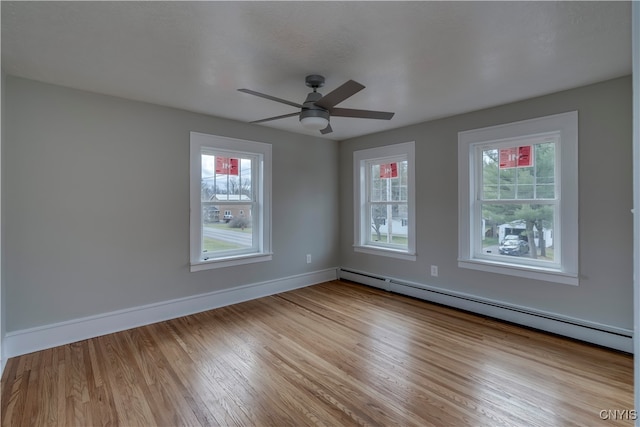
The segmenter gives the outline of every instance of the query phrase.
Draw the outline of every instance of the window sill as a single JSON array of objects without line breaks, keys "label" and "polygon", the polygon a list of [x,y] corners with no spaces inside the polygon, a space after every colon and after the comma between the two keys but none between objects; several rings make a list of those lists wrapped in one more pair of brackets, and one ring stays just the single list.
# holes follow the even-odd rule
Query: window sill
[{"label": "window sill", "polygon": [[354,245],[354,251],[367,254],[374,255],[390,257],[403,260],[416,261],[416,254],[405,251],[369,246],[360,246]]},{"label": "window sill", "polygon": [[579,285],[579,278],[577,274],[566,273],[559,270],[537,267],[521,266],[491,261],[472,259],[458,259],[458,267],[463,268],[514,276],[531,279],[577,286]]},{"label": "window sill", "polygon": [[242,265],[252,263],[268,261],[272,261],[272,253],[262,253],[258,254],[254,254],[220,258],[203,261],[191,262],[190,267],[191,272],[201,271],[211,269]]}]

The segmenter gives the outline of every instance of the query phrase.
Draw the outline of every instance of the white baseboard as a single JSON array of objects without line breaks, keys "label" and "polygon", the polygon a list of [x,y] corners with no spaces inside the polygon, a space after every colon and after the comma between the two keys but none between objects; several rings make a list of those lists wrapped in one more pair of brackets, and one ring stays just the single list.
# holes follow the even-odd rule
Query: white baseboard
[{"label": "white baseboard", "polygon": [[5,364],[7,358],[29,353],[103,335],[188,315],[250,300],[337,279],[337,269],[333,268],[238,287],[157,303],[102,314],[23,330],[7,332],[4,343],[5,357],[1,360]]},{"label": "white baseboard", "polygon": [[338,275],[342,278],[397,293],[433,302],[541,330],[630,353],[633,353],[633,330],[625,329],[553,313],[546,312],[526,307],[483,298],[472,295],[394,278],[384,277],[369,273],[350,269],[338,269]]}]

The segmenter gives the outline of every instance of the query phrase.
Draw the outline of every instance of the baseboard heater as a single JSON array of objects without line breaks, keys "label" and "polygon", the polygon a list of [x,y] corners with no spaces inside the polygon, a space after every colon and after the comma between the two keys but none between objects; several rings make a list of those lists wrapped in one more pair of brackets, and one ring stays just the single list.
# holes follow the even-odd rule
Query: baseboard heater
[{"label": "baseboard heater", "polygon": [[452,307],[560,335],[629,353],[633,353],[633,331],[588,321],[536,310],[527,307],[519,306],[435,287],[418,283],[380,276],[365,272],[350,269],[340,268],[337,273],[340,278],[385,290]]}]

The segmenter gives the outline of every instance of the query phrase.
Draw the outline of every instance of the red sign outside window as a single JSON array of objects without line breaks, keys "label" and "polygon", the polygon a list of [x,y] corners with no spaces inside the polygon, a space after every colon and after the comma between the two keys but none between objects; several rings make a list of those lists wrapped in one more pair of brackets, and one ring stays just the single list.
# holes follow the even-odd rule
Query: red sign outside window
[{"label": "red sign outside window", "polygon": [[521,167],[531,167],[533,164],[531,153],[532,153],[532,146],[522,146],[520,147],[513,147],[505,149],[501,149],[499,152],[499,168],[503,169]]},{"label": "red sign outside window", "polygon": [[238,165],[240,160],[236,158],[228,158],[224,157],[216,156],[216,161],[215,172],[218,174],[239,175],[239,169]]},{"label": "red sign outside window", "polygon": [[380,178],[393,178],[398,176],[398,172],[397,163],[390,163],[388,164],[380,164]]},{"label": "red sign outside window", "polygon": [[518,162],[517,167],[530,167],[533,165],[532,158],[531,153],[532,155],[532,146],[522,146],[518,148]]}]

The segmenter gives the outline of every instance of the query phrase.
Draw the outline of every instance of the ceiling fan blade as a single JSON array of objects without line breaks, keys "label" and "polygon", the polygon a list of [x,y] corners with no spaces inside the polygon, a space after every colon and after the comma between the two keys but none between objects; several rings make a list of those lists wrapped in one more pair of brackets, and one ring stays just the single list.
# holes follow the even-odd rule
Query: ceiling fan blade
[{"label": "ceiling fan blade", "polygon": [[321,130],[320,131],[322,135],[327,134],[332,132],[333,131],[331,125],[329,124],[328,123],[327,127]]},{"label": "ceiling fan blade", "polygon": [[296,113],[291,113],[283,115],[277,116],[259,120],[253,121],[249,123],[260,123],[275,120],[290,117],[297,116],[301,113],[298,112],[294,112]]},{"label": "ceiling fan blade", "polygon": [[285,104],[295,107],[300,108],[304,107],[300,104],[290,101],[275,97],[258,92],[248,89],[238,89],[238,91],[242,92],[267,99]]},{"label": "ceiling fan blade", "polygon": [[345,83],[336,89],[326,95],[314,104],[316,105],[329,110],[336,105],[360,91],[365,88],[365,86],[352,80],[350,80]]},{"label": "ceiling fan blade", "polygon": [[331,116],[338,117],[364,118],[373,119],[389,120],[393,117],[395,113],[391,112],[387,112],[367,110],[351,109],[339,108],[335,108],[330,110]]}]

